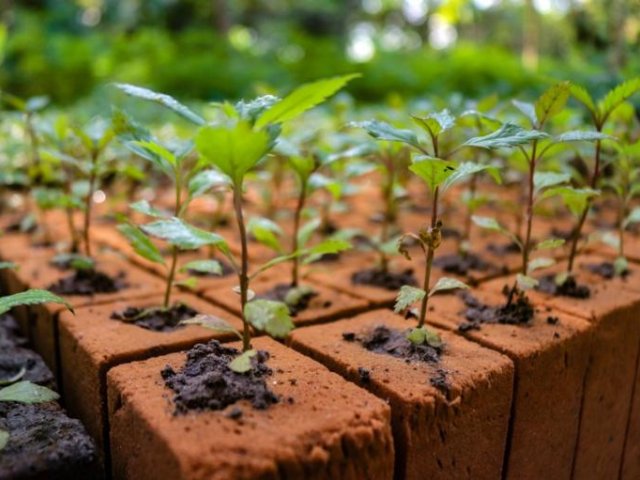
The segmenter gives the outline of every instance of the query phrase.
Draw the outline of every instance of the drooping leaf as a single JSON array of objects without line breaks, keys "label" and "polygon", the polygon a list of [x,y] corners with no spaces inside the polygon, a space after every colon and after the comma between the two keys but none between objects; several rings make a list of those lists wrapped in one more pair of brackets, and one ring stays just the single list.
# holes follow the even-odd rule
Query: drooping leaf
[{"label": "drooping leaf", "polygon": [[0,298],[0,314],[4,314],[16,306],[27,305],[33,305],[47,303],[54,303],[63,305],[73,313],[73,309],[70,304],[60,297],[46,290],[34,289],[25,291]]},{"label": "drooping leaf", "polygon": [[166,218],[170,216],[166,213],[150,205],[147,200],[140,200],[129,205],[131,209],[135,211],[154,218]]},{"label": "drooping leaf", "polygon": [[155,92],[146,88],[141,87],[128,84],[116,83],[114,86],[130,96],[154,102],[159,104],[171,110],[186,119],[198,125],[203,125],[206,123],[204,119],[169,95]]},{"label": "drooping leaf", "polygon": [[546,121],[562,111],[564,108],[569,97],[570,91],[570,83],[565,81],[553,85],[542,94],[535,103],[535,110],[538,121],[538,125],[543,125]]},{"label": "drooping leaf", "polygon": [[196,198],[208,192],[208,191],[224,187],[228,187],[231,183],[228,177],[213,169],[209,169],[199,172],[190,179],[188,186],[189,198]]},{"label": "drooping leaf", "polygon": [[49,402],[59,399],[59,395],[48,388],[32,383],[29,381],[21,381],[11,385],[0,389],[0,402],[16,402],[26,404],[33,404]]},{"label": "drooping leaf", "polygon": [[247,232],[255,238],[255,240],[277,252],[282,252],[282,246],[279,237],[283,236],[283,231],[276,223],[269,219],[262,217],[252,217],[247,223]]},{"label": "drooping leaf", "polygon": [[215,166],[231,179],[235,185],[240,185],[246,173],[253,169],[268,152],[272,146],[272,141],[268,133],[262,130],[254,130],[249,123],[242,121],[232,126],[209,126],[201,128],[196,137],[196,147],[201,156],[208,165]]},{"label": "drooping leaf", "polygon": [[121,224],[116,227],[122,235],[126,238],[136,253],[142,257],[152,262],[160,264],[165,264],[164,258],[159,250],[144,233],[137,227],[131,224]]},{"label": "drooping leaf", "polygon": [[558,185],[569,182],[571,179],[571,175],[567,173],[545,172],[539,171],[534,172],[534,192],[538,193],[545,189]]},{"label": "drooping leaf", "polygon": [[229,368],[233,371],[237,373],[245,373],[251,370],[252,367],[251,363],[251,359],[257,355],[257,351],[253,350],[247,350],[239,355],[235,358],[229,363]]},{"label": "drooping leaf", "polygon": [[454,278],[446,277],[442,277],[437,280],[435,285],[429,290],[429,296],[431,296],[438,292],[451,290],[458,289],[469,289],[469,286],[463,282]]},{"label": "drooping leaf", "polygon": [[154,158],[161,158],[164,163],[174,169],[176,168],[177,164],[176,156],[168,149],[159,143],[152,140],[143,140],[139,141],[134,141],[129,143],[148,153],[147,158],[153,157]]},{"label": "drooping leaf", "polygon": [[227,245],[223,238],[219,235],[205,231],[188,224],[176,217],[164,220],[159,220],[139,227],[147,234],[165,241],[183,250],[191,250],[200,248],[207,245],[214,245],[222,249],[227,249]]},{"label": "drooping leaf", "polygon": [[433,157],[418,156],[409,167],[409,169],[423,180],[432,191],[437,187],[441,186],[448,178],[454,174],[456,170],[455,165],[451,162]]},{"label": "drooping leaf", "polygon": [[403,285],[400,290],[396,298],[394,310],[397,313],[403,312],[405,310],[415,303],[423,300],[423,298],[428,294],[422,289],[407,285]]},{"label": "drooping leaf", "polygon": [[455,167],[455,171],[444,180],[441,186],[442,193],[452,186],[467,179],[475,174],[485,171],[489,174],[496,183],[501,184],[501,179],[499,170],[497,167],[470,162],[462,162]]},{"label": "drooping leaf", "polygon": [[496,219],[489,217],[485,217],[481,216],[473,215],[472,220],[476,225],[482,228],[499,232],[505,232],[506,230]]},{"label": "drooping leaf", "polygon": [[304,183],[314,171],[319,166],[311,155],[305,156],[292,156],[288,158],[288,162],[292,169]]},{"label": "drooping leaf", "polygon": [[75,270],[90,270],[95,268],[96,264],[95,260],[85,255],[74,253],[59,253],[54,256],[50,263],[55,266],[63,269],[68,268]]},{"label": "drooping leaf", "polygon": [[43,109],[48,105],[49,105],[50,101],[49,97],[45,96],[35,96],[27,99],[25,106],[25,110],[28,112],[35,112],[39,111]]},{"label": "drooping leaf", "polygon": [[549,137],[547,133],[536,130],[527,130],[517,125],[507,122],[501,126],[498,130],[487,135],[473,138],[467,141],[462,145],[473,147],[489,149],[502,148],[512,148],[518,146],[527,144],[535,140],[541,140]]},{"label": "drooping leaf", "polygon": [[222,275],[223,271],[220,262],[213,260],[195,260],[185,264],[181,267],[180,271],[184,272],[188,272],[192,271],[197,272],[202,274],[215,275]]},{"label": "drooping leaf", "polygon": [[434,348],[441,348],[444,344],[439,334],[435,331],[426,327],[425,325],[421,327],[413,328],[407,335],[407,339],[416,345],[420,345],[425,344],[430,346]]},{"label": "drooping leaf", "polygon": [[289,312],[289,308],[285,303],[276,301],[259,299],[246,303],[244,311],[244,316],[247,322],[260,331],[264,331],[276,338],[284,338],[294,327]]},{"label": "drooping leaf", "polygon": [[378,140],[401,142],[412,146],[421,149],[418,139],[413,131],[405,129],[399,129],[394,127],[388,123],[376,120],[369,120],[371,121],[355,122],[351,125],[362,128],[372,137]]},{"label": "drooping leaf", "polygon": [[536,125],[538,121],[534,104],[517,100],[512,100],[512,104],[523,114],[527,117],[532,125]]},{"label": "drooping leaf", "polygon": [[238,338],[242,339],[241,333],[229,323],[225,320],[217,316],[208,314],[199,314],[192,318],[185,320],[183,320],[179,323],[186,325],[197,325],[221,333],[234,333]]},{"label": "drooping leaf", "polygon": [[321,103],[345,86],[351,80],[361,75],[358,74],[347,75],[320,80],[300,86],[284,98],[272,106],[261,115],[255,123],[256,128],[260,129],[270,124],[277,124],[291,120],[299,115]]},{"label": "drooping leaf", "polygon": [[148,129],[134,120],[125,112],[120,109],[113,108],[112,113],[112,127],[114,132],[118,139],[125,143],[127,142],[145,140],[151,140],[152,136]]},{"label": "drooping leaf", "polygon": [[612,112],[623,103],[636,93],[640,91],[640,77],[636,77],[625,81],[609,92],[598,104],[602,122],[605,121]]},{"label": "drooping leaf", "polygon": [[455,125],[455,117],[452,116],[448,109],[445,109],[439,112],[433,113],[425,117],[412,116],[414,122],[429,134],[431,138],[435,138],[445,131],[447,131]]}]

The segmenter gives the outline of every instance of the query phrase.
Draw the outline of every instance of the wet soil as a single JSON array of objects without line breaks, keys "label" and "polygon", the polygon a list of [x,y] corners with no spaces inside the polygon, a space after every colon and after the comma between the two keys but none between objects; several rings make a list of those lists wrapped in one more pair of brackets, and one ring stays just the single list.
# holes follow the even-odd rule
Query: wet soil
[{"label": "wet soil", "polygon": [[[601,277],[605,279],[612,279],[616,276],[615,265],[611,262],[607,261],[603,262],[585,265],[585,267],[588,271]],[[626,278],[630,274],[630,270],[625,270],[621,275],[622,278]]]},{"label": "wet soil", "polygon": [[90,469],[95,459],[95,447],[78,420],[70,419],[56,403],[28,405],[11,402],[0,402],[0,428],[9,432],[10,436],[8,443],[0,454],[0,479],[25,479],[40,478],[50,480],[58,480],[74,478],[91,478]]},{"label": "wet soil", "polygon": [[537,290],[551,295],[582,299],[590,298],[590,289],[587,285],[579,284],[573,276],[569,276],[561,285],[556,283],[554,274],[549,274],[538,279],[539,282],[536,288]]},{"label": "wet soil", "polygon": [[492,306],[485,304],[468,292],[463,292],[459,294],[463,300],[467,309],[463,312],[466,320],[458,326],[458,330],[462,332],[480,329],[482,324],[498,324],[521,325],[528,324],[533,318],[535,310],[529,299],[524,292],[518,292],[514,294],[510,303],[508,301],[509,292],[511,287],[505,286],[503,294],[507,297],[503,305],[496,306]]},{"label": "wet soil", "polygon": [[182,303],[176,303],[167,309],[161,308],[128,307],[124,310],[112,312],[111,319],[133,324],[146,329],[159,332],[168,332],[184,327],[179,322],[192,318],[200,313],[192,308]]},{"label": "wet soil", "polygon": [[119,273],[116,277],[112,277],[104,273],[94,269],[83,269],[75,271],[70,275],[60,279],[46,288],[52,292],[61,295],[90,295],[106,293],[115,293],[127,287],[126,276],[124,272]]},{"label": "wet soil", "polygon": [[0,387],[5,383],[11,383],[21,380],[26,380],[55,390],[55,380],[53,375],[40,356],[34,352],[30,350],[18,347],[7,347],[0,350]]},{"label": "wet soil", "polygon": [[[224,346],[215,339],[205,344],[198,344],[188,351],[185,365],[177,372],[168,365],[160,372],[166,386],[176,393],[173,398],[176,414],[183,414],[190,411],[220,410],[241,400],[248,400],[255,409],[263,410],[279,401],[279,397],[268,388],[266,379],[273,374],[267,363],[269,356],[268,352],[260,350],[251,358],[251,369],[245,373],[237,373],[228,366],[241,352],[237,349]],[[243,413],[234,408],[233,416],[240,418]]]},{"label": "wet soil", "polygon": [[26,345],[27,341],[22,335],[18,324],[14,317],[9,314],[0,315],[0,348],[6,348],[12,346],[22,346]]},{"label": "wet soil", "polygon": [[406,269],[400,272],[383,271],[378,268],[371,268],[358,271],[353,273],[351,277],[352,284],[359,285],[366,285],[378,287],[388,290],[393,291],[399,290],[404,285],[414,286],[418,284],[414,274],[413,269]]},{"label": "wet soil", "polygon": [[489,270],[491,268],[498,269],[493,264],[484,260],[479,256],[473,253],[468,253],[464,255],[457,253],[439,256],[434,261],[434,265],[440,268],[444,271],[448,273],[464,276],[473,271],[482,272]]}]

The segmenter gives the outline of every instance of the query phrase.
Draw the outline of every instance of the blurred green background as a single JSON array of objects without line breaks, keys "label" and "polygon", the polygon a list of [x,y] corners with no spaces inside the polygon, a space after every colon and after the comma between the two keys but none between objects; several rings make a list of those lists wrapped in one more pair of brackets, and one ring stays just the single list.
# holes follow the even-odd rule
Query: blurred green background
[{"label": "blurred green background", "polygon": [[348,89],[357,99],[375,102],[404,97],[462,94],[473,98],[492,92],[507,96],[541,88],[550,79],[569,79],[590,85],[595,94],[623,78],[640,72],[640,0],[171,0],[0,0],[2,24],[0,31],[0,88],[22,97],[45,94],[58,104],[68,104],[94,94],[99,86],[114,80],[139,84],[186,99],[240,98],[273,91],[281,92],[302,81],[357,70],[365,75]]}]

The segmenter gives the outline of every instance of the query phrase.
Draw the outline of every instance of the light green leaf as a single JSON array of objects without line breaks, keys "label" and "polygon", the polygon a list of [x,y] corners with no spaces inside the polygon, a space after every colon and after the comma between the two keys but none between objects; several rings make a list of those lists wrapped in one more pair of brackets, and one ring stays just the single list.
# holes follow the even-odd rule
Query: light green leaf
[{"label": "light green leaf", "polygon": [[416,345],[426,344],[434,348],[441,348],[444,344],[439,334],[435,331],[430,329],[425,326],[417,328],[413,328],[407,335],[407,339]]},{"label": "light green leaf", "polygon": [[35,112],[39,111],[43,109],[48,105],[49,105],[50,101],[49,97],[45,96],[35,96],[27,99],[25,106],[25,110],[28,112]]},{"label": "light green leaf", "polygon": [[625,81],[609,92],[598,104],[602,121],[604,122],[613,111],[632,96],[640,90],[640,77],[636,77]]},{"label": "light green leaf", "polygon": [[176,157],[172,152],[162,145],[152,140],[143,140],[139,141],[134,141],[129,143],[149,153],[149,156],[155,158],[159,157],[167,164],[171,166],[172,169],[175,169],[177,165],[177,161]]},{"label": "light green leaf", "polygon": [[403,285],[400,290],[397,296],[395,303],[394,312],[399,313],[405,310],[415,303],[423,300],[423,298],[428,294],[422,289],[407,285]]},{"label": "light green leaf", "polygon": [[279,239],[283,234],[282,230],[276,223],[269,219],[262,217],[252,217],[247,224],[247,232],[255,238],[260,243],[268,247],[277,252],[282,252],[282,246]]},{"label": "light green leaf", "polygon": [[272,142],[268,133],[263,130],[253,130],[249,123],[242,121],[232,126],[209,126],[201,128],[196,137],[196,147],[206,164],[216,167],[231,179],[237,187],[241,184],[246,173],[253,169],[268,152],[272,146]]},{"label": "light green leaf", "polygon": [[585,88],[581,86],[575,84],[571,84],[569,88],[570,93],[573,97],[584,105],[592,112],[596,113],[596,107],[594,102],[592,98]]},{"label": "light green leaf", "polygon": [[516,281],[519,288],[523,290],[529,290],[534,288],[539,284],[538,280],[532,277],[523,275],[521,274],[517,274]]},{"label": "light green leaf", "polygon": [[54,303],[63,305],[72,312],[74,311],[70,304],[60,297],[46,290],[34,289],[29,290],[0,298],[0,314],[4,314],[16,306],[27,305],[33,305],[47,303]]},{"label": "light green leaf", "polygon": [[315,218],[305,224],[299,229],[298,234],[298,245],[304,247],[308,243],[312,236],[317,230],[320,226],[322,222],[321,218]]},{"label": "light green leaf", "polygon": [[221,333],[234,333],[238,338],[242,339],[242,334],[229,323],[225,320],[217,316],[208,314],[199,314],[192,318],[180,322],[181,324],[188,325],[197,325]]},{"label": "light green leaf", "polygon": [[180,270],[182,272],[187,272],[194,271],[200,273],[214,275],[222,275],[222,267],[219,261],[213,260],[196,260],[187,263],[182,266]]},{"label": "light green leaf", "polygon": [[299,115],[321,103],[345,86],[349,81],[360,76],[358,73],[348,75],[320,80],[300,86],[287,96],[268,109],[260,116],[256,122],[256,128],[260,129],[271,124],[277,124],[291,120]]},{"label": "light green leaf", "polygon": [[423,180],[432,191],[441,185],[451,176],[456,172],[455,165],[451,162],[432,157],[422,156],[418,156],[409,167],[409,169]]},{"label": "light green leaf", "polygon": [[538,193],[543,190],[550,187],[569,182],[571,179],[571,175],[568,173],[544,172],[534,172],[534,192]]},{"label": "light green leaf", "polygon": [[[257,118],[265,111],[281,100],[280,98],[272,95],[263,95],[249,101],[240,100],[233,107],[238,116],[242,119],[254,123]],[[229,110],[223,107],[224,111],[228,111]]]},{"label": "light green leaf", "polygon": [[10,437],[10,435],[8,431],[0,429],[0,451],[1,451],[5,448],[9,441]]},{"label": "light green leaf", "polygon": [[282,338],[288,335],[294,326],[289,313],[289,308],[286,303],[262,299],[258,299],[245,304],[244,317],[252,326],[261,331],[265,331],[270,335],[276,338]]},{"label": "light green leaf", "polygon": [[0,261],[0,269],[8,269],[13,270],[17,269],[17,264],[13,263],[15,262],[2,261],[1,263]]},{"label": "light green leaf", "polygon": [[455,171],[444,180],[441,186],[442,193],[452,186],[467,179],[475,174],[485,171],[491,176],[496,183],[501,184],[501,179],[499,170],[497,167],[470,162],[464,162],[459,164],[455,167]]},{"label": "light green leaf", "polygon": [[544,192],[541,199],[545,199],[555,196],[560,196],[563,202],[574,216],[581,216],[587,206],[588,202],[599,195],[599,191],[586,188],[579,189],[568,186],[559,186],[548,189]]},{"label": "light green leaf", "polygon": [[59,395],[55,392],[45,387],[31,383],[30,381],[21,381],[11,385],[0,389],[0,402],[16,402],[26,404],[33,404],[49,402],[59,399]]},{"label": "light green leaf", "polygon": [[554,142],[561,143],[583,141],[593,142],[598,140],[602,140],[613,139],[611,136],[600,132],[589,130],[577,130],[566,132],[554,138]]},{"label": "light green leaf", "polygon": [[623,224],[623,228],[625,228],[634,223],[636,223],[640,222],[640,207],[635,207],[628,215],[624,220]]},{"label": "light green leaf", "polygon": [[140,200],[129,205],[131,209],[135,211],[151,217],[158,218],[166,218],[170,216],[168,214],[150,205],[147,200]]},{"label": "light green leaf", "polygon": [[473,215],[472,220],[476,225],[484,229],[496,231],[504,233],[508,231],[495,219],[490,217],[485,217]]},{"label": "light green leaf", "polygon": [[376,120],[370,120],[372,121],[355,122],[350,125],[362,128],[372,137],[378,140],[400,142],[413,146],[421,150],[421,147],[417,137],[413,131],[405,129],[399,129],[394,127],[388,123]]},{"label": "light green leaf", "polygon": [[95,260],[85,255],[70,253],[61,253],[54,256],[50,263],[55,266],[64,268],[68,267],[74,270],[89,270],[94,269],[96,265]]},{"label": "light green leaf", "polygon": [[455,118],[450,113],[448,109],[445,109],[439,112],[431,114],[426,117],[411,116],[415,123],[428,133],[430,137],[435,138],[445,131],[451,129],[455,124]]},{"label": "light green leaf", "polygon": [[245,373],[250,371],[252,367],[251,363],[251,359],[257,355],[257,351],[252,349],[244,352],[239,355],[229,363],[229,368],[233,371],[237,373]]},{"label": "light green leaf", "polygon": [[116,227],[122,235],[126,238],[136,253],[142,257],[152,262],[160,264],[165,264],[164,258],[159,250],[145,234],[145,233],[135,226],[130,224],[121,224]]},{"label": "light green leaf", "polygon": [[306,249],[303,249],[302,254],[307,256],[302,263],[306,264],[311,263],[324,255],[330,254],[334,254],[351,249],[352,245],[349,241],[337,238],[330,238],[316,245]]},{"label": "light green leaf", "polygon": [[531,125],[536,125],[538,121],[538,116],[537,118],[535,106],[531,103],[517,100],[512,100],[512,104],[523,114],[530,120]]},{"label": "light green leaf", "polygon": [[203,125],[206,123],[204,119],[169,95],[158,93],[148,89],[141,87],[128,84],[116,83],[115,86],[126,94],[134,97],[154,102],[160,104],[176,113],[186,119],[198,125]]},{"label": "light green leaf", "polygon": [[229,186],[231,182],[228,177],[213,169],[208,169],[200,172],[193,176],[189,182],[188,186],[189,198],[196,198],[206,193],[211,190]]},{"label": "light green leaf", "polygon": [[202,230],[188,224],[176,217],[165,220],[159,220],[139,227],[147,234],[165,241],[183,250],[193,250],[208,245],[214,245],[223,250],[228,250],[227,245],[223,238],[219,235]]},{"label": "light green leaf", "polygon": [[614,269],[616,276],[621,276],[628,272],[628,266],[629,268],[628,262],[626,258],[622,256],[619,256],[615,259],[614,264]]},{"label": "light green leaf", "polygon": [[536,130],[527,130],[514,124],[507,122],[494,132],[487,135],[473,138],[465,142],[463,145],[473,147],[489,149],[502,148],[512,148],[518,146],[527,144],[535,140],[540,140],[550,137],[546,133]]},{"label": "light green leaf", "polygon": [[438,292],[451,290],[458,289],[469,289],[469,286],[463,282],[454,278],[444,277],[440,277],[436,283],[429,291],[429,296],[431,296]]},{"label": "light green leaf", "polygon": [[553,238],[544,240],[536,244],[535,250],[545,250],[554,249],[559,247],[565,244],[565,240],[560,238]]},{"label": "light green leaf", "polygon": [[529,275],[536,270],[549,267],[555,264],[555,260],[551,258],[543,257],[538,257],[533,259],[529,262],[528,269],[528,273]]},{"label": "light green leaf", "polygon": [[543,125],[546,121],[562,111],[568,100],[570,92],[570,83],[565,81],[556,84],[547,89],[538,99],[535,104],[535,110],[538,121],[538,125]]}]

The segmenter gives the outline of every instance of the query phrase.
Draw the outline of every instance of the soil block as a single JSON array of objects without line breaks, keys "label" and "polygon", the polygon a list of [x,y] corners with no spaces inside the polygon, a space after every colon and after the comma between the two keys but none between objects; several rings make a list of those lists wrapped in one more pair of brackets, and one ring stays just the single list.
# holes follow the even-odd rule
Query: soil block
[{"label": "soil block", "polygon": [[[79,308],[73,316],[69,311],[62,314],[59,321],[59,338],[63,393],[67,409],[84,422],[90,434],[95,440],[101,454],[104,446],[108,444],[108,432],[106,422],[106,376],[109,369],[117,365],[182,350],[210,338],[229,339],[236,337],[197,326],[178,326],[161,331],[142,327],[135,324],[112,318],[113,314],[125,312],[129,307],[150,308],[161,306],[163,301],[161,296],[135,300],[123,300],[101,305]],[[241,322],[230,314],[192,295],[180,294],[174,296],[172,301],[189,307],[198,313],[218,316],[240,330]],[[186,317],[194,316],[192,311]]]},{"label": "soil block", "polygon": [[513,364],[507,357],[468,341],[450,332],[438,331],[446,344],[438,362],[410,360],[368,350],[354,338],[364,334],[381,325],[403,333],[416,324],[386,310],[378,310],[326,325],[295,330],[291,337],[291,346],[316,359],[346,378],[364,387],[391,405],[393,430],[396,449],[396,478],[411,479],[435,479],[466,478],[491,479],[500,478],[507,435],[513,385]]},{"label": "soil block", "polygon": [[108,375],[109,417],[114,479],[128,479],[187,478],[197,480],[273,478],[339,479],[392,479],[394,454],[388,404],[331,372],[321,365],[266,337],[253,340],[252,347],[269,352],[267,364],[273,373],[267,379],[269,387],[279,398],[279,402],[262,410],[256,409],[245,399],[220,410],[192,411],[185,414],[176,414],[172,391],[166,387],[161,373],[168,365],[177,371],[185,364],[186,354],[178,353],[112,368]]}]

